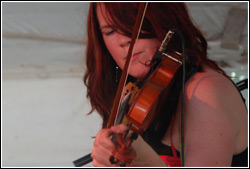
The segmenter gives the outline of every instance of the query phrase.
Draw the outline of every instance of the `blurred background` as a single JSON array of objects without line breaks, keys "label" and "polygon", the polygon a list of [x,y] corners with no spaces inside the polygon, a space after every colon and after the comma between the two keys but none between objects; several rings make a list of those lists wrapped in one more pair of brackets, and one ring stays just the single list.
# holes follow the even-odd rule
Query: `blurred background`
[{"label": "blurred background", "polygon": [[[82,79],[85,68],[84,59],[86,40],[86,22],[89,3],[85,2],[2,2],[2,32],[1,36],[2,51],[1,56],[2,62],[2,115],[2,167],[72,167],[72,161],[91,152],[93,141],[91,137],[96,135],[97,131],[101,128],[101,119],[97,114],[87,115],[90,110],[90,106],[86,96],[86,89],[83,83]],[[248,77],[248,2],[195,2],[187,4],[192,18],[196,25],[201,29],[208,41],[209,47],[208,52],[210,58],[216,60],[236,83]],[[248,90],[243,90],[243,95],[247,101],[248,107]]]}]

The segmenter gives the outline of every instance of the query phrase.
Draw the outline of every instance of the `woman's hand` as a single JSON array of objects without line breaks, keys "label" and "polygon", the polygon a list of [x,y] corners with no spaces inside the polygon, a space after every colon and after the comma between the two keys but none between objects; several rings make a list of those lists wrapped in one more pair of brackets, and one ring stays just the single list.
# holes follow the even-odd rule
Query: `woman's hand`
[{"label": "woman's hand", "polygon": [[[94,142],[94,146],[92,150],[91,156],[93,159],[93,166],[98,167],[116,167],[121,165],[115,164],[111,164],[110,160],[109,160],[112,155],[113,155],[113,151],[115,150],[115,145],[111,140],[112,133],[123,134],[128,130],[128,127],[122,124],[119,125],[115,126],[113,126],[109,129],[101,129],[97,134]],[[152,148],[143,140],[141,136],[139,136],[138,139],[133,142],[132,145],[129,150],[128,156],[134,158],[133,162],[130,164],[126,164],[127,167],[139,166],[141,167],[152,166],[159,167],[161,166],[166,167],[166,165]]]},{"label": "woman's hand", "polygon": [[[113,155],[113,151],[115,150],[115,145],[111,140],[112,133],[123,134],[128,130],[128,127],[123,124],[119,124],[121,125],[113,126],[109,129],[101,129],[97,134],[95,139],[94,144],[92,151],[91,156],[93,159],[93,166],[98,167],[105,167],[103,166],[110,167],[115,167],[120,166],[117,164],[111,164],[110,160],[109,160],[112,155]],[[135,151],[131,148],[128,155],[135,158]]]}]

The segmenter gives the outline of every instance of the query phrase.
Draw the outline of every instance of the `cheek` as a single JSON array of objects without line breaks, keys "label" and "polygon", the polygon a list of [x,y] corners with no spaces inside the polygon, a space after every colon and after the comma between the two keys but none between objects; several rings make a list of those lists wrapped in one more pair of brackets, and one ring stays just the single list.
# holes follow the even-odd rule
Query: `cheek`
[{"label": "cheek", "polygon": [[160,42],[158,41],[156,41],[149,46],[150,52],[151,53],[153,53],[154,54],[159,47],[160,46]]},{"label": "cheek", "polygon": [[161,43],[159,40],[155,39],[145,39],[143,43],[142,42],[144,49],[145,49],[148,56],[148,59],[152,59],[153,56],[156,51],[160,45]]},{"label": "cheek", "polygon": [[114,40],[115,39],[109,39],[111,38],[107,39],[104,38],[104,42],[107,49],[114,59],[116,61],[117,61],[119,52],[117,49],[116,44]]}]

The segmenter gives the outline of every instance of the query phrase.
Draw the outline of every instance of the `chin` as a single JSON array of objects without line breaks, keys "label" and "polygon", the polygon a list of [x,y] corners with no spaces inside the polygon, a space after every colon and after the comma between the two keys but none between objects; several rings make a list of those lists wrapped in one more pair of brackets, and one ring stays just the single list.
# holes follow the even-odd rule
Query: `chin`
[{"label": "chin", "polygon": [[137,64],[135,65],[131,65],[131,67],[129,73],[130,75],[137,79],[141,81],[144,80],[144,79],[150,70],[150,67],[146,67],[146,66],[141,64]]},{"label": "chin", "polygon": [[141,81],[144,80],[144,79],[149,71],[149,70],[145,71],[135,71],[130,74],[132,76],[137,79]]}]

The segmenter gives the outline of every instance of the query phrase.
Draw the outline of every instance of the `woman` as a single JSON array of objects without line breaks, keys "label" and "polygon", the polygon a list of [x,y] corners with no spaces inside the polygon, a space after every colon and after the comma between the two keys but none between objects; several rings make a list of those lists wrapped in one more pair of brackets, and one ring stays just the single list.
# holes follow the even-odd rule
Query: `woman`
[{"label": "woman", "polygon": [[[181,3],[149,3],[147,9],[140,36],[135,45],[131,66],[129,73],[131,81],[143,81],[151,68],[146,63],[152,59],[155,52],[158,48],[168,31],[173,28],[181,31],[185,40],[186,48],[186,53],[189,58],[189,65],[195,65],[195,69],[190,68],[189,72],[194,72],[185,83],[185,108],[184,161],[185,166],[222,166],[247,165],[247,147],[248,143],[247,134],[247,110],[238,91],[223,70],[219,68],[215,62],[207,58],[207,43],[201,32],[195,27],[190,18],[185,4]],[[92,111],[96,110],[100,114],[103,119],[103,127],[96,136],[91,156],[93,159],[93,166],[118,166],[109,159],[114,148],[114,144],[110,138],[113,133],[124,133],[128,128],[122,124],[106,129],[109,114],[111,110],[119,80],[121,72],[124,66],[139,5],[138,3],[91,3],[88,18],[88,23],[87,66],[87,70],[84,77],[84,81],[87,88],[87,94],[90,100],[92,107]],[[133,158],[133,162],[125,166],[180,166],[180,160],[178,152],[180,152],[181,133],[180,129],[181,119],[181,104],[180,100],[181,86],[181,79],[182,73],[178,73],[176,80],[171,89],[169,98],[162,110],[143,135],[138,138],[132,145],[131,150],[131,156],[137,153]],[[174,35],[170,41],[168,48],[182,53],[180,36]]]}]

